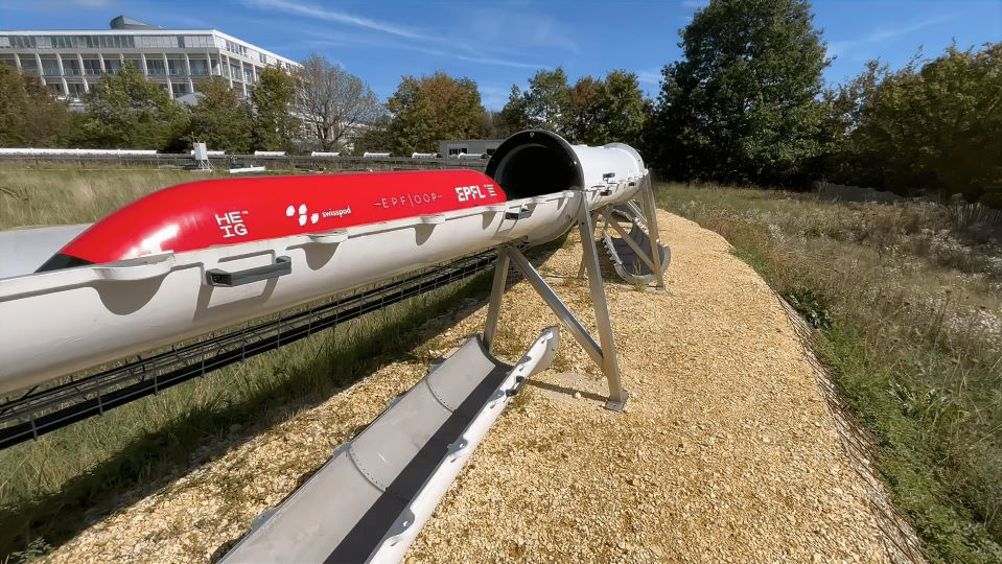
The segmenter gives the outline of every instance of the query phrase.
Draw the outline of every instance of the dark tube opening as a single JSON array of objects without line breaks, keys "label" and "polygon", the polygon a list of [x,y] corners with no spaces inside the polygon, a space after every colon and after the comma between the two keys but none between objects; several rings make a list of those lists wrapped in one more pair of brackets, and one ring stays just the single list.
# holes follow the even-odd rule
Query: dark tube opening
[{"label": "dark tube opening", "polygon": [[583,184],[583,173],[575,153],[569,143],[558,135],[540,130],[529,130],[515,134],[504,141],[493,154],[487,166],[486,174],[495,180],[505,192],[509,199],[517,199],[558,192],[569,189],[580,189]]}]

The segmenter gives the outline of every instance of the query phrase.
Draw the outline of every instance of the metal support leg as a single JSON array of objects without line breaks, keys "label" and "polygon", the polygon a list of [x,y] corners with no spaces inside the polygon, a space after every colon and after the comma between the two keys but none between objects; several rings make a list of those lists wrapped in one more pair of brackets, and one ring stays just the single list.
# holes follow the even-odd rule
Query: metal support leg
[{"label": "metal support leg", "polygon": [[594,239],[594,228],[590,211],[583,203],[579,215],[579,228],[583,249],[584,259],[588,275],[591,297],[595,312],[600,344],[603,355],[602,367],[608,381],[610,396],[605,407],[618,411],[624,409],[629,394],[622,386],[615,343],[607,301],[601,273],[598,254]]},{"label": "metal support leg", "polygon": [[508,254],[502,248],[498,253],[498,257],[495,263],[495,268],[489,304],[485,326],[483,340],[486,349],[489,352],[496,334],[496,328],[503,296],[506,285],[510,262]]},{"label": "metal support leg", "polygon": [[604,352],[601,346],[595,341],[587,330],[546,282],[523,254],[514,248],[506,247],[502,252],[509,256],[515,267],[520,271],[527,281],[569,330],[575,339],[596,363],[604,367]]},{"label": "metal support leg", "polygon": [[[585,244],[585,264],[588,271],[592,298],[595,309],[600,341],[597,343],[588,331],[546,282],[523,254],[513,247],[502,247],[501,254],[509,257],[513,265],[525,276],[526,280],[543,299],[579,344],[602,369],[607,379],[610,392],[606,407],[611,410],[620,411],[624,409],[628,396],[627,391],[622,387],[608,307],[598,267],[597,253],[593,240],[585,239],[590,242]],[[585,229],[591,229],[590,215],[588,215]],[[491,314],[489,308],[488,317],[489,323]]]},{"label": "metal support leg", "polygon": [[660,239],[660,233],[657,218],[657,212],[652,179],[648,173],[643,182],[646,184],[641,189],[641,201],[646,217],[649,238],[651,246],[651,257],[653,261],[654,273],[657,282],[656,289],[660,290],[664,290],[664,276],[662,271],[661,256],[659,251]]}]

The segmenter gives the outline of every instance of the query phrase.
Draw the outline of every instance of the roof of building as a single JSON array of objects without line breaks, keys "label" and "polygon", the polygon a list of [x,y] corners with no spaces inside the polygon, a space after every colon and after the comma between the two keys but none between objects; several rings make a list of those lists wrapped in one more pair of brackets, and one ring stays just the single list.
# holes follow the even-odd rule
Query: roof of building
[{"label": "roof of building", "polygon": [[[244,39],[240,39],[215,29],[167,29],[122,15],[115,18],[110,22],[111,29],[71,29],[49,30],[12,30],[0,29],[0,35],[15,35],[19,36],[42,35],[64,36],[69,35],[111,35],[127,33],[133,35],[198,35],[213,34],[234,42],[245,44],[260,52],[273,57],[285,63],[296,66],[302,66],[298,62],[258,46]],[[116,23],[120,18],[124,27],[116,27]]]}]

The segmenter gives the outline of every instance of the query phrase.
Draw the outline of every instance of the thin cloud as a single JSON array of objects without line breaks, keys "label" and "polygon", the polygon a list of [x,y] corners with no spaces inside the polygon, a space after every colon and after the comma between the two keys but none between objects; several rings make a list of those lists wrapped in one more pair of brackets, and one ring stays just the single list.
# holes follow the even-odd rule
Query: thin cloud
[{"label": "thin cloud", "polygon": [[[298,26],[297,31],[301,34],[314,39],[304,42],[309,46],[317,48],[326,47],[341,47],[355,45],[364,45],[374,47],[422,53],[438,57],[448,58],[487,65],[536,70],[552,68],[546,65],[493,56],[468,49],[458,52],[441,49],[436,45],[447,43],[434,38],[423,40],[393,36],[381,36],[370,34],[359,35],[344,32],[334,33],[328,30],[320,31],[308,29]],[[268,1],[286,1],[284,0],[264,0]]]},{"label": "thin cloud", "polygon": [[544,69],[550,69],[551,67],[546,65],[509,60],[477,55],[467,55],[439,50],[434,48],[419,46],[402,46],[401,48],[440,57],[451,58],[474,63],[514,68],[535,70]]},{"label": "thin cloud", "polygon": [[937,16],[900,25],[880,28],[871,32],[864,36],[855,39],[830,41],[827,46],[827,56],[839,56],[863,46],[879,43],[899,37],[905,36],[922,30],[957,18],[960,14],[952,13]]},{"label": "thin cloud", "polygon": [[412,40],[434,40],[434,37],[406,28],[391,23],[358,16],[342,11],[285,0],[245,0],[245,3],[254,7],[284,12],[287,14],[315,18],[376,31]]},{"label": "thin cloud", "polygon": [[661,69],[659,68],[654,70],[645,70],[637,72],[638,81],[642,84],[658,85],[661,81],[662,77]]}]

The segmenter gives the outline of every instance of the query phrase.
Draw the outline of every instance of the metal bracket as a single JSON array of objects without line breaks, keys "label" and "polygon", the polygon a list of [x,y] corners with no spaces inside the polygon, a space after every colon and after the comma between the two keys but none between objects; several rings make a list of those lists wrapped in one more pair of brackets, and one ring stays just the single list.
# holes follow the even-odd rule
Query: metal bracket
[{"label": "metal bracket", "polygon": [[510,210],[506,211],[505,215],[505,219],[512,220],[516,220],[523,219],[527,218],[531,216],[532,212],[527,206],[522,206],[519,208],[514,210]]}]

